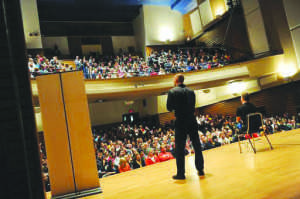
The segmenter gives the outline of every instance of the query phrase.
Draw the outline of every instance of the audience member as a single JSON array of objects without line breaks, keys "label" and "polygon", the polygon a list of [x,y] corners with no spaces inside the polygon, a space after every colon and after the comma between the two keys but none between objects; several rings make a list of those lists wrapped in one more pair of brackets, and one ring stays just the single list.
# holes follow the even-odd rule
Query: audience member
[{"label": "audience member", "polygon": [[171,152],[167,152],[166,149],[167,148],[163,145],[162,144],[160,151],[161,151],[158,156],[160,162],[163,162],[171,159],[175,159],[174,158]]},{"label": "audience member", "polygon": [[121,158],[119,164],[119,171],[120,173],[128,171],[132,170],[131,169],[129,163],[128,165],[128,160],[125,158]]},{"label": "audience member", "polygon": [[160,161],[156,154],[153,153],[153,149],[150,149],[150,150],[146,159],[145,162],[147,166],[153,164],[160,162]]}]

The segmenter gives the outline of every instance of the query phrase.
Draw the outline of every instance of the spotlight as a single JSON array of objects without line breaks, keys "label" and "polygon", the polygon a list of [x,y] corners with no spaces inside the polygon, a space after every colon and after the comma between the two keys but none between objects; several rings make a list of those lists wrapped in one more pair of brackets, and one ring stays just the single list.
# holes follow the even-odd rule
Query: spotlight
[{"label": "spotlight", "polygon": [[292,64],[293,63],[289,64],[280,64],[278,71],[281,77],[286,78],[288,78],[294,76],[297,72],[298,71],[295,65],[296,64]]}]

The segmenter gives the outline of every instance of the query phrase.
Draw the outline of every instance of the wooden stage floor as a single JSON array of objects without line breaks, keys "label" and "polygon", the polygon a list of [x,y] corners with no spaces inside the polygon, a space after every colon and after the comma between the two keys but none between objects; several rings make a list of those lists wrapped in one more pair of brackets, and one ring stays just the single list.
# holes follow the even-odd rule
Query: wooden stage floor
[{"label": "wooden stage floor", "polygon": [[261,199],[265,198],[276,199],[293,199],[300,198],[300,129],[287,132],[282,132],[269,136],[275,150],[269,150],[268,146],[264,138],[256,142],[257,154],[252,152],[247,144],[243,144],[244,153],[240,154],[237,143],[228,145],[204,152],[206,177],[198,177],[196,171],[194,164],[194,156],[190,156],[186,157],[186,180],[180,181],[173,180],[171,176],[176,173],[176,169],[175,160],[157,164],[132,171],[107,177],[100,180],[101,186],[103,194],[85,197],[85,199],[152,199],[201,199],[242,199],[246,198]]}]

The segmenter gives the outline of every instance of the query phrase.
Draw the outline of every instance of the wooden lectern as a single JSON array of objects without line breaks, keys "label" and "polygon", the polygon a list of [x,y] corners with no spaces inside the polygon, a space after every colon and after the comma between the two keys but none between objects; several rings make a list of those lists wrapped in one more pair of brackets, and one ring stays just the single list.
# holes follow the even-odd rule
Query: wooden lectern
[{"label": "wooden lectern", "polygon": [[96,163],[96,159],[91,128],[88,105],[82,71],[76,71],[74,72],[69,72],[37,76],[37,82],[39,99],[41,111],[47,157],[52,198],[76,198],[94,194],[101,193],[100,185]]}]

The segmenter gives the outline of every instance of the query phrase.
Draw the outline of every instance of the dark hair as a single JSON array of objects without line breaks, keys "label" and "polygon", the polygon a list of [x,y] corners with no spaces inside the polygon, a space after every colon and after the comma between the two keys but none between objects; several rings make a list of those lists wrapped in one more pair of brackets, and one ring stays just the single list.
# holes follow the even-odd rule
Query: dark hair
[{"label": "dark hair", "polygon": [[184,83],[184,75],[182,74],[177,74],[176,77],[178,82],[180,83]]},{"label": "dark hair", "polygon": [[242,93],[241,97],[242,97],[243,100],[248,102],[250,99],[249,95],[246,91],[246,93]]}]

